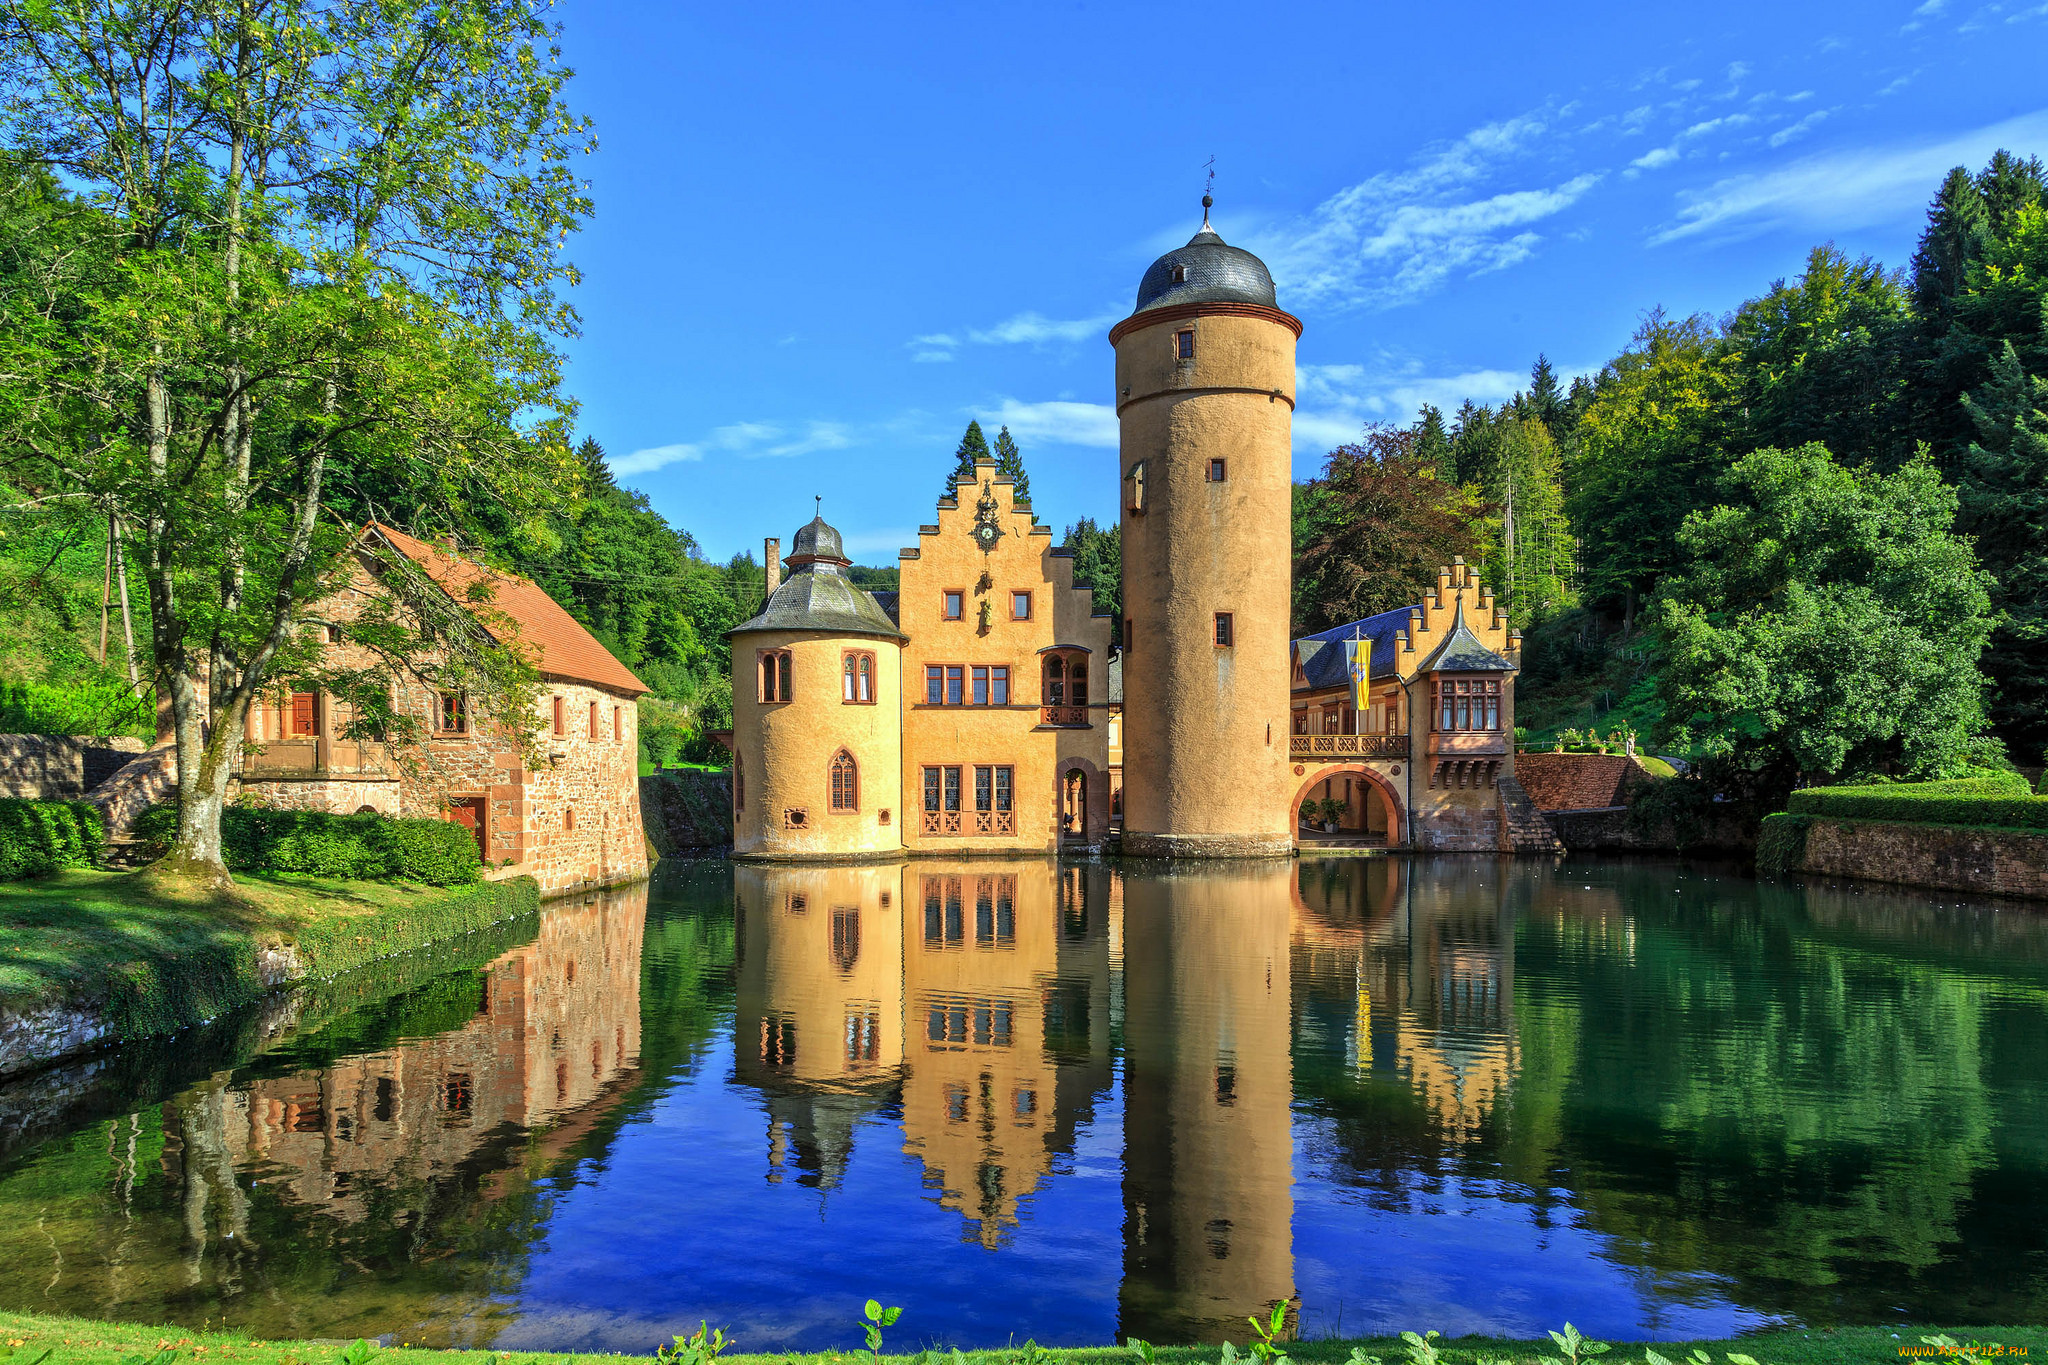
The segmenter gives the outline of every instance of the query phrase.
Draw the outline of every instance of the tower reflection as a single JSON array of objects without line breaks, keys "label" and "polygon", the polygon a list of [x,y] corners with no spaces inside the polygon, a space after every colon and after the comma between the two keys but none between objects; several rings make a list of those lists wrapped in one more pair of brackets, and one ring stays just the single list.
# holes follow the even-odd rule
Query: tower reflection
[{"label": "tower reflection", "polygon": [[1118,1336],[1172,1341],[1241,1337],[1245,1317],[1293,1300],[1290,1011],[1290,928],[1295,872],[1291,863],[1257,862],[1241,866],[1124,874],[1122,915],[1125,1013],[1124,1277],[1119,1304]]},{"label": "tower reflection", "polygon": [[788,1173],[800,1185],[832,1190],[843,1180],[857,1123],[891,1103],[904,1075],[902,873],[899,865],[823,867],[741,864],[734,869],[739,963],[735,999],[735,1079],[762,1092],[766,1100],[768,1179],[779,1183]]}]

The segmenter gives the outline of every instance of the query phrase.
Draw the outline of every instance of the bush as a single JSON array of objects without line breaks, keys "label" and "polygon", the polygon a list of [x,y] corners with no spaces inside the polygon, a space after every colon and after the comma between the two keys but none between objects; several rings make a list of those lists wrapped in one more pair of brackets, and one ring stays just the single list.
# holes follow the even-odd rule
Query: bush
[{"label": "bush", "polygon": [[2016,773],[1983,774],[1949,781],[1803,789],[1792,793],[1787,805],[1788,813],[1811,816],[1964,826],[2048,830],[2048,797],[2030,795],[2025,779]]},{"label": "bush", "polygon": [[135,696],[126,688],[114,682],[86,682],[64,688],[30,682],[0,685],[0,733],[103,736],[132,735],[147,740],[155,734],[154,695]]},{"label": "bush", "polygon": [[1767,816],[1761,824],[1756,851],[1756,870],[1760,876],[1777,877],[1796,867],[1803,861],[1807,835],[1812,823],[1811,817],[1779,813]]},{"label": "bush", "polygon": [[[231,871],[288,872],[362,880],[411,880],[442,887],[478,882],[482,863],[473,834],[465,826],[430,818],[394,819],[374,814],[347,815],[238,806],[224,810],[222,822],[223,859]],[[135,821],[131,831],[161,853],[174,841],[177,825],[175,805],[154,806]]]},{"label": "bush", "polygon": [[104,831],[98,811],[85,803],[0,798],[0,881],[43,875],[62,869],[94,866],[100,858],[104,842]]}]

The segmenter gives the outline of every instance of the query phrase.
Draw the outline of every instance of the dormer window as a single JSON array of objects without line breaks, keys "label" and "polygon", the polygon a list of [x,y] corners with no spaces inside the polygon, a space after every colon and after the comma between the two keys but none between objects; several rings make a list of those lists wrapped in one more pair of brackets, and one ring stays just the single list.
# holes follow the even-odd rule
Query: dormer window
[{"label": "dormer window", "polygon": [[1188,267],[1184,264],[1177,264],[1172,266],[1170,270],[1171,282],[1175,284],[1187,283],[1188,277]]}]

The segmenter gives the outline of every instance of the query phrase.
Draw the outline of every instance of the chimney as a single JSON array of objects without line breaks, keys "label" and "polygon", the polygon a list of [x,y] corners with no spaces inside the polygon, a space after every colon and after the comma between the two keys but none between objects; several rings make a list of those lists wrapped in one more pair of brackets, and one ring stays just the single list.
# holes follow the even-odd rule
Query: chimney
[{"label": "chimney", "polygon": [[779,538],[769,537],[764,539],[764,554],[766,595],[771,597],[780,585],[782,578],[782,563]]}]

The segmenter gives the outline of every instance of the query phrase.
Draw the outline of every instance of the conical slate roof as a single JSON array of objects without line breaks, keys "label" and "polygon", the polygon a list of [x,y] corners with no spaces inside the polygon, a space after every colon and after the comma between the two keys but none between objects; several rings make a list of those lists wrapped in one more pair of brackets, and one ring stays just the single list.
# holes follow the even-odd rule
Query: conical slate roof
[{"label": "conical slate roof", "polygon": [[1444,641],[1418,668],[1417,672],[1452,671],[1473,672],[1517,672],[1517,666],[1487,647],[1465,623],[1462,600],[1457,605],[1453,624]]},{"label": "conical slate roof", "polygon": [[793,539],[792,572],[769,598],[761,613],[726,632],[726,636],[765,631],[803,631],[837,635],[871,636],[899,640],[907,639],[871,593],[854,584],[844,573],[843,541],[838,531],[819,518],[799,530]]}]

